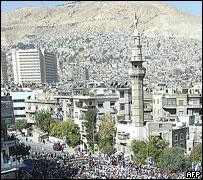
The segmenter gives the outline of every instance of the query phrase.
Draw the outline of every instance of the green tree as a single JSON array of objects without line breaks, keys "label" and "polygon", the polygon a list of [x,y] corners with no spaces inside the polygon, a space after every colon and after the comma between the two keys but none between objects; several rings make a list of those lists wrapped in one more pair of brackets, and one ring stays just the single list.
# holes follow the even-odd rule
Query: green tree
[{"label": "green tree", "polygon": [[195,151],[194,153],[194,147],[190,154],[190,160],[193,161],[195,160],[197,163],[201,163],[202,161],[202,142],[200,143],[197,145],[196,144]]},{"label": "green tree", "polygon": [[168,143],[164,140],[160,139],[159,137],[151,136],[150,137],[148,142],[133,140],[131,144],[131,148],[134,154],[135,160],[136,161],[140,163],[145,163],[145,161],[147,157],[147,155],[150,156],[155,163],[156,166],[160,167],[162,166],[161,161],[162,158],[163,160],[163,153],[164,149],[168,146]]},{"label": "green tree", "polygon": [[50,127],[51,127],[50,135],[62,139],[65,135],[66,139],[66,143],[69,144],[67,145],[74,148],[75,147],[80,144],[80,131],[77,124],[75,124],[73,120],[69,118],[66,121],[58,123],[52,123]]},{"label": "green tree", "polygon": [[62,123],[62,135],[66,137],[66,141],[68,145],[74,148],[75,147],[80,144],[80,131],[78,125],[74,123],[74,121],[72,119],[68,118],[67,120]]},{"label": "green tree", "polygon": [[157,164],[158,163],[160,162],[160,158],[162,158],[163,153],[162,155],[164,149],[167,147],[168,147],[168,143],[164,140],[159,138],[160,137],[155,136],[151,136],[149,137],[148,146],[148,152],[149,156],[151,156],[153,161]]},{"label": "green tree", "polygon": [[97,114],[95,109],[93,108],[89,108],[87,112],[85,112],[85,119],[86,121],[84,122],[85,130],[87,135],[86,136],[89,146],[93,149],[94,149],[94,145],[96,138],[97,140],[96,125],[96,118]]},{"label": "green tree", "polygon": [[98,132],[99,140],[99,148],[103,153],[112,154],[116,152],[116,148],[114,146],[114,139],[116,135],[116,132],[115,123],[112,117],[108,114],[106,114],[102,119],[101,121],[99,133]]},{"label": "green tree", "polygon": [[145,164],[145,162],[147,155],[147,144],[143,141],[141,141],[133,140],[131,144],[131,148],[133,152],[134,156],[134,160],[139,163]]},{"label": "green tree", "polygon": [[43,110],[45,109],[41,110],[40,110],[36,112],[35,117],[35,125],[39,128],[45,131],[46,133],[47,131],[49,135],[50,131],[51,124],[55,122],[55,120],[52,116],[52,113],[48,110]]},{"label": "green tree", "polygon": [[28,127],[27,120],[23,119],[22,120],[18,120],[14,125],[15,126],[13,126],[15,130],[18,130],[21,134],[22,132],[22,130],[27,128]]},{"label": "green tree", "polygon": [[185,156],[184,153],[184,149],[181,147],[171,147],[173,148],[168,148],[164,150],[163,155],[162,163],[163,167],[170,171],[175,172],[181,172],[185,170],[187,170],[187,168],[191,166],[191,162],[189,158],[190,157]]}]

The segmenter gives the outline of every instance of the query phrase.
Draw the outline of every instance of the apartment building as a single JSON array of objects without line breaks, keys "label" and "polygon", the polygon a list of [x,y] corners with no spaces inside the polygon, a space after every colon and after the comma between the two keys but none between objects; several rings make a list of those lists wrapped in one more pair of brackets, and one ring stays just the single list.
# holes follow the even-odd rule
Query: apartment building
[{"label": "apartment building", "polygon": [[8,124],[14,124],[15,122],[14,114],[13,109],[13,104],[12,97],[10,96],[1,96],[1,179],[17,179],[19,169],[25,166],[22,162],[18,162],[17,160],[13,161],[11,160],[9,152],[9,148],[17,145],[18,142],[16,138],[14,137],[10,137],[8,136],[7,127]]},{"label": "apartment building", "polygon": [[188,115],[190,116],[194,115],[196,121],[202,121],[202,110],[201,112],[202,106],[202,95],[200,94],[167,94],[159,92],[158,94],[157,92],[153,94],[153,115],[154,121],[161,121],[159,120],[165,121],[169,121],[173,122],[174,121],[178,121],[179,117]]},{"label": "apartment building", "polygon": [[26,119],[25,108],[25,99],[29,97],[33,97],[33,98],[38,95],[37,94],[41,92],[41,93],[44,91],[40,90],[33,90],[35,91],[27,90],[29,91],[17,92],[9,92],[10,96],[12,96],[14,109],[14,115],[16,123],[17,121],[22,119]]},{"label": "apartment building", "polygon": [[6,55],[1,49],[1,84],[7,84],[8,82],[7,66]]},{"label": "apartment building", "polygon": [[48,52],[46,50],[34,49],[24,50],[20,50],[12,49],[13,73],[14,71],[14,82],[15,84],[22,83],[48,83],[57,82],[57,65],[56,58],[54,53]]},{"label": "apartment building", "polygon": [[48,110],[52,112],[53,112],[53,117],[59,122],[61,122],[63,120],[62,115],[59,114],[62,113],[61,109],[59,108],[60,106],[57,102],[57,100],[53,97],[54,95],[54,93],[38,93],[36,97],[35,95],[34,98],[30,96],[26,99],[25,100],[25,111],[27,122],[31,124],[34,124],[35,120],[35,117],[36,111],[41,110]]}]

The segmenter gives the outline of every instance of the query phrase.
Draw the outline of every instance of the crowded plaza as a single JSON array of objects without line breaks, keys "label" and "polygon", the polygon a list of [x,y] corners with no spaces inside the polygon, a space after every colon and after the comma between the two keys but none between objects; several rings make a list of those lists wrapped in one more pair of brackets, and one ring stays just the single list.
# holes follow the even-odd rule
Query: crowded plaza
[{"label": "crowded plaza", "polygon": [[52,153],[44,153],[46,152],[39,153],[33,152],[32,155],[26,157],[26,159],[31,159],[33,163],[33,167],[29,174],[25,173],[26,172],[21,172],[20,177],[23,179],[181,179],[185,178],[184,172],[182,173],[172,173],[164,169],[157,168],[151,165],[145,165],[137,163],[131,160],[126,160],[122,155],[117,157],[113,155],[110,156],[101,154],[97,155],[91,155],[91,153],[84,155],[83,153],[75,154],[64,153],[58,156]]}]

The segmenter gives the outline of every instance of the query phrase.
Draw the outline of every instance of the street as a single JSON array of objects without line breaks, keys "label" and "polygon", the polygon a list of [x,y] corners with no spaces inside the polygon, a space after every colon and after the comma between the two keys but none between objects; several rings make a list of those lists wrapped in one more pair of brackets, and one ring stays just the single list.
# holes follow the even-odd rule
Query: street
[{"label": "street", "polygon": [[[43,142],[38,142],[38,137],[36,136],[31,137],[27,137],[28,139],[27,143],[26,141],[26,137],[21,137],[23,136],[19,135],[17,137],[20,141],[20,143],[24,143],[26,145],[30,145],[31,147],[31,155],[34,152],[41,153],[43,151],[49,153],[47,152],[54,154],[56,153],[56,155],[63,155],[63,152],[61,151],[54,151],[52,145],[53,147],[53,143],[52,143],[45,141],[45,145]],[[74,150],[71,148],[67,148],[67,147],[62,150],[66,153],[67,152],[70,154],[74,153]]]}]

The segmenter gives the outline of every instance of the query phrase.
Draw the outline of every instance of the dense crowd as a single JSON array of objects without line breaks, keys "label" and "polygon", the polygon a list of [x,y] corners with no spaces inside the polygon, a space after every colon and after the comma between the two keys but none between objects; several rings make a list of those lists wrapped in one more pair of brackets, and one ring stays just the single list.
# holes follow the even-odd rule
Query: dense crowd
[{"label": "dense crowd", "polygon": [[[31,157],[33,161],[34,167],[29,174],[31,175],[29,178],[38,179],[184,179],[184,173],[172,173],[164,169],[157,168],[150,165],[145,165],[141,164],[131,161],[127,161],[124,159],[115,158],[115,156],[91,156],[91,153],[87,157],[82,160],[76,160],[75,155],[69,155],[64,153],[63,156],[57,156],[51,153],[41,153],[35,154]],[[24,179],[29,177],[25,174]]]}]

